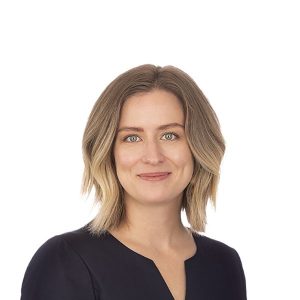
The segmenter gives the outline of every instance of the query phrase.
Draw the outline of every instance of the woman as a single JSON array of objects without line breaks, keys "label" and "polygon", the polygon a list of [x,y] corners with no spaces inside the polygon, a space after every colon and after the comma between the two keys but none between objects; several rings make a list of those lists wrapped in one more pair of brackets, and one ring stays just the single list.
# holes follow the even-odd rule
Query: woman
[{"label": "woman", "polygon": [[[202,235],[198,231],[205,232],[206,218],[206,206],[209,198],[215,206],[220,165],[225,149],[225,144],[216,114],[199,88],[189,75],[172,66],[160,67],[152,65],[142,65],[123,73],[108,85],[93,107],[83,137],[83,154],[85,166],[82,189],[88,195],[94,187],[96,203],[101,204],[98,214],[90,223],[77,230],[52,237],[39,248],[27,268],[22,285],[22,300],[37,299],[92,300],[152,300],[187,299],[246,300],[246,283],[241,260],[235,249],[221,242]],[[181,219],[181,210],[185,210],[191,228],[183,226]]]}]

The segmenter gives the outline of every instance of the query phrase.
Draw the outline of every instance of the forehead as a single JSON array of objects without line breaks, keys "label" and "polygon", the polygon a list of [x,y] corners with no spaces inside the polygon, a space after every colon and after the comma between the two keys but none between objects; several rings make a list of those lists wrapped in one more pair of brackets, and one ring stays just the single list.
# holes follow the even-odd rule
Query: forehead
[{"label": "forehead", "polygon": [[154,124],[159,125],[168,123],[177,122],[182,123],[184,119],[184,115],[181,102],[173,93],[163,90],[155,90],[145,93],[141,93],[132,95],[127,99],[123,105],[119,122],[120,126],[123,125],[140,125],[137,123],[146,124]]}]

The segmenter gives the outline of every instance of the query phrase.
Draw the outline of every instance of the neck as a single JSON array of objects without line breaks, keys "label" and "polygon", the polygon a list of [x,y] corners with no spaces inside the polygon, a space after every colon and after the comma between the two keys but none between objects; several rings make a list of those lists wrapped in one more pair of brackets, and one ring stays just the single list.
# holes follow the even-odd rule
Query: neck
[{"label": "neck", "polygon": [[138,202],[131,199],[126,199],[125,204],[126,217],[118,228],[117,230],[122,233],[122,235],[132,240],[137,241],[144,246],[163,251],[168,249],[175,248],[190,234],[187,228],[182,224],[181,217],[181,199],[179,198],[172,201],[161,203],[155,203],[147,204]]}]

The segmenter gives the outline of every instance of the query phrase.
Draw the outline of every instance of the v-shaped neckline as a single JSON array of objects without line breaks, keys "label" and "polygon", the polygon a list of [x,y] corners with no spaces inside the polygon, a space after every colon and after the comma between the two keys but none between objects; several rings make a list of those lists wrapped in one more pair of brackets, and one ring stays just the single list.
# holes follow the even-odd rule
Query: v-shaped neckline
[{"label": "v-shaped neckline", "polygon": [[[106,231],[115,241],[129,252],[134,253],[132,254],[137,255],[140,257],[144,258],[144,259],[152,262],[155,264],[154,260],[150,259],[150,258],[143,255],[139,253],[127,246],[108,231]],[[190,231],[192,235],[196,248],[196,250],[194,254],[190,257],[184,260],[184,264],[185,264],[189,261],[195,258],[198,254],[199,250],[198,248],[199,248],[197,240],[197,234],[192,231]]]},{"label": "v-shaped neckline", "polygon": [[[128,252],[141,258],[149,262],[153,266],[164,285],[167,291],[171,298],[169,299],[175,299],[170,289],[160,271],[154,260],[151,259],[135,251],[127,246],[108,231],[106,231],[109,236],[120,246]],[[183,299],[186,299],[187,293],[187,285],[188,287],[187,280],[187,264],[198,256],[199,250],[198,242],[197,239],[198,235],[194,232],[188,228],[192,234],[193,239],[196,246],[196,252],[190,257],[184,260],[184,264],[185,280],[185,298]]]}]

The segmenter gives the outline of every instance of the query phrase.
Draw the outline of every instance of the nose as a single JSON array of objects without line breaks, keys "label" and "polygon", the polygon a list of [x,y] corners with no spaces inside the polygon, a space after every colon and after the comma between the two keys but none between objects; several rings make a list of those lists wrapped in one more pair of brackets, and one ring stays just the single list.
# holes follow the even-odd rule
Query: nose
[{"label": "nose", "polygon": [[158,143],[158,142],[149,141],[144,144],[144,145],[142,161],[145,163],[152,164],[156,164],[164,161],[164,156]]}]

